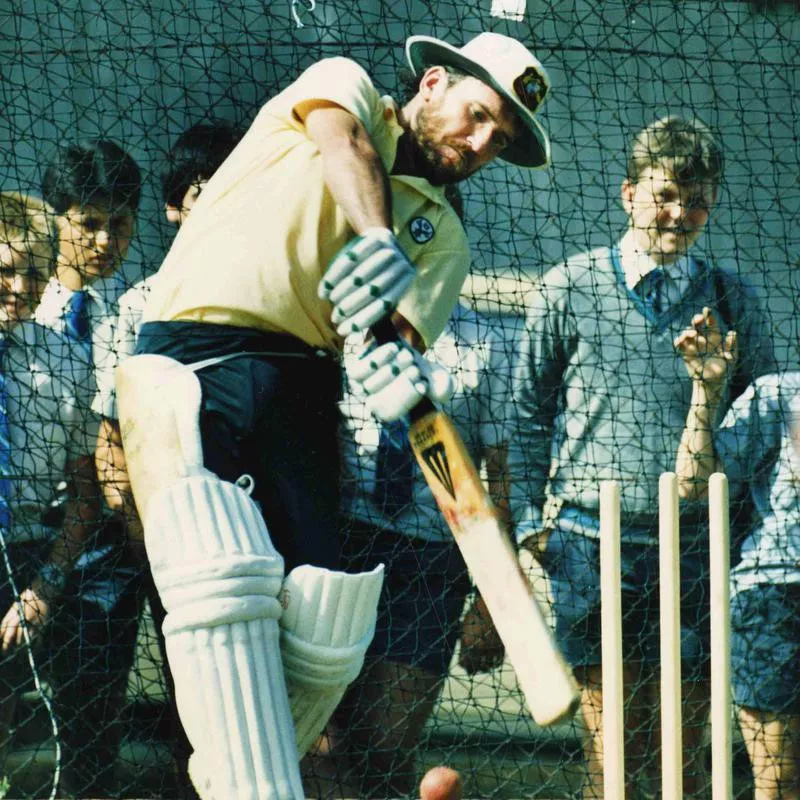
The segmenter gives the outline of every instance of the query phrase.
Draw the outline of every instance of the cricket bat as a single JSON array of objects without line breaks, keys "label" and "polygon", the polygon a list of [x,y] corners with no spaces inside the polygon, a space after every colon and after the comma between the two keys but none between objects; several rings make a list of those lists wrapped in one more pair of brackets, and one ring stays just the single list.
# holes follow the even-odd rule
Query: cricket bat
[{"label": "cricket bat", "polygon": [[[472,575],[474,582],[486,604],[533,719],[541,726],[551,725],[573,714],[579,702],[578,686],[555,641],[553,634],[522,570],[508,534],[459,433],[448,416],[425,397],[410,413],[409,440],[418,463]],[[375,338],[381,343],[397,339],[397,334],[391,322],[384,320],[372,327]]]}]

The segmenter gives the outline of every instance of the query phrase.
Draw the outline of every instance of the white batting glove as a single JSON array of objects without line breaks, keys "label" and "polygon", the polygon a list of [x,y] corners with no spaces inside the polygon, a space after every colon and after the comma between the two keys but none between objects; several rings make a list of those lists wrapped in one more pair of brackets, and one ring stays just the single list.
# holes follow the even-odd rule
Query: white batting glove
[{"label": "white batting glove", "polygon": [[441,366],[425,359],[418,352],[402,342],[390,342],[377,347],[367,346],[362,354],[345,365],[351,385],[365,395],[367,408],[377,419],[387,422],[401,418],[426,396],[436,402],[447,402],[454,392],[453,380],[448,370]]},{"label": "white batting glove", "polygon": [[330,301],[334,306],[331,319],[339,334],[344,337],[356,332],[365,330],[394,309],[415,276],[415,268],[403,251],[392,232],[385,228],[370,228],[347,244],[332,260],[319,285],[318,293],[320,298]]}]

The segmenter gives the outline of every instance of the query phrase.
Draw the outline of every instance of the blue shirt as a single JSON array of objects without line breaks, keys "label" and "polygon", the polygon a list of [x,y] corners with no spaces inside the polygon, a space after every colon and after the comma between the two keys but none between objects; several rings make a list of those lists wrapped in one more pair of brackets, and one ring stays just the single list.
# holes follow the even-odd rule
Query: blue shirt
[{"label": "blue shirt", "polygon": [[[728,476],[732,496],[749,494],[755,509],[754,522],[743,543],[741,560],[733,570],[734,588],[739,589],[759,583],[800,583],[800,577],[800,435],[800,372],[794,371],[764,376],[756,380],[732,406],[714,436],[715,450],[723,470]],[[799,441],[792,440],[793,428]]]},{"label": "blue shirt", "polygon": [[13,484],[10,505],[13,521],[8,541],[19,542],[50,538],[54,532],[43,525],[42,518],[60,483],[68,477],[68,468],[74,459],[94,455],[99,420],[89,409],[90,401],[96,390],[87,350],[64,335],[31,321],[26,321],[14,327],[7,336],[8,348],[4,358],[4,377],[11,445],[10,464]]}]

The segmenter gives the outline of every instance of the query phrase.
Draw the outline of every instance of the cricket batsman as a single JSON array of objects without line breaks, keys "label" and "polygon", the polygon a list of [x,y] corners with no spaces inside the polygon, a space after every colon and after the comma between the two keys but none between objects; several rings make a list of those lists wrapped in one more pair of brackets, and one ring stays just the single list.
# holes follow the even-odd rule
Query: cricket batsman
[{"label": "cricket batsman", "polygon": [[484,32],[459,48],[427,36],[410,37],[405,50],[415,78],[413,92],[402,106],[377,91],[364,69],[342,57],[320,60],[263,107],[245,136],[207,184],[165,259],[145,312],[136,353],[116,371],[121,431],[154,579],[167,612],[164,630],[181,719],[193,747],[192,778],[203,800],[285,800],[304,797],[298,765],[361,667],[374,627],[383,568],[357,575],[339,572],[337,410],[342,377],[338,358],[344,335],[365,330],[390,313],[401,339],[378,346],[367,344],[348,379],[368,395],[369,409],[381,420],[399,419],[424,396],[440,401],[450,393],[450,374],[418,356],[439,335],[453,308],[469,266],[468,240],[442,188],[465,179],[497,157],[527,169],[547,165],[550,145],[535,116],[550,87],[545,69],[523,44],[503,35]]}]

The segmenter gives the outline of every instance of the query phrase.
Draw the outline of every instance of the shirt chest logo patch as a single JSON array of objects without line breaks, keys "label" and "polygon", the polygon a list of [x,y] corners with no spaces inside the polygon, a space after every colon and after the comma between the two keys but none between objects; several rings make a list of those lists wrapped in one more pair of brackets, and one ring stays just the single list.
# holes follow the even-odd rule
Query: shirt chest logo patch
[{"label": "shirt chest logo patch", "polygon": [[426,243],[432,239],[435,233],[434,225],[426,218],[418,216],[411,219],[409,223],[409,231],[414,241],[418,244],[422,244]]}]

